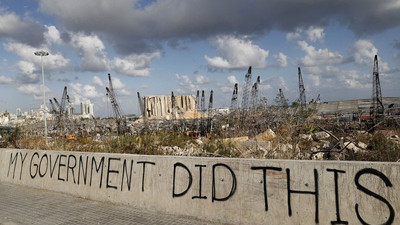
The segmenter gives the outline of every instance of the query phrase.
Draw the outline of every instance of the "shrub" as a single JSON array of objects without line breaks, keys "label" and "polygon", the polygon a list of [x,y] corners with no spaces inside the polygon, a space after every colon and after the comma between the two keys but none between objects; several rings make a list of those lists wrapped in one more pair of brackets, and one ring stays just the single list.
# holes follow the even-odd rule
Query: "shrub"
[{"label": "shrub", "polygon": [[354,160],[367,161],[398,161],[400,158],[400,148],[398,144],[391,140],[387,138],[383,135],[383,134],[380,133],[376,134],[370,138],[369,143],[370,150],[363,152],[359,152],[354,155]]}]

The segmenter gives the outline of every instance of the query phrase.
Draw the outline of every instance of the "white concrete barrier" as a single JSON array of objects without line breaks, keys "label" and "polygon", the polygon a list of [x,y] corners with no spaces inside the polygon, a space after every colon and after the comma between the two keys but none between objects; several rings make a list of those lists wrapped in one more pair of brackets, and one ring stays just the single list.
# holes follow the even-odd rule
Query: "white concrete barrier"
[{"label": "white concrete barrier", "polygon": [[0,149],[0,181],[67,193],[89,199],[126,204],[155,211],[195,217],[207,220],[236,224],[377,224],[400,224],[399,214],[400,206],[400,186],[399,163],[382,163],[319,161],[260,160],[248,159],[206,158],[93,153],[7,149]]}]

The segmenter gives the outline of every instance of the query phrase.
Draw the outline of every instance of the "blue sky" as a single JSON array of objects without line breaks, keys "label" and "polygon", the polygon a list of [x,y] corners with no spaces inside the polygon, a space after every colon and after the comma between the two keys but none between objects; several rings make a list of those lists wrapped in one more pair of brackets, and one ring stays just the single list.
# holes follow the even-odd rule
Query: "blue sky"
[{"label": "blue sky", "polygon": [[40,58],[33,55],[34,51],[41,49],[49,51],[50,55],[44,58],[46,98],[60,98],[64,86],[68,87],[70,97],[75,106],[75,110],[79,111],[79,102],[90,99],[95,105],[95,115],[108,116],[105,91],[107,73],[111,73],[121,106],[125,114],[138,113],[137,90],[143,95],[166,95],[172,93],[195,95],[196,90],[206,90],[208,100],[209,90],[214,90],[214,107],[229,107],[234,83],[239,81],[239,96],[242,90],[244,78],[248,66],[253,66],[253,83],[257,76],[261,76],[260,96],[268,98],[271,105],[280,87],[291,102],[298,98],[297,67],[301,66],[308,101],[320,94],[322,101],[340,100],[371,97],[373,57],[378,53],[383,97],[400,96],[400,3],[396,0],[379,1],[365,0],[332,1],[328,0],[289,0],[285,1],[261,0],[246,1],[242,0],[195,0],[181,1],[175,0],[153,1],[127,0],[63,0],[25,0],[21,1],[0,1],[0,109],[15,112],[16,107],[25,110],[38,108],[41,103],[41,81]]}]

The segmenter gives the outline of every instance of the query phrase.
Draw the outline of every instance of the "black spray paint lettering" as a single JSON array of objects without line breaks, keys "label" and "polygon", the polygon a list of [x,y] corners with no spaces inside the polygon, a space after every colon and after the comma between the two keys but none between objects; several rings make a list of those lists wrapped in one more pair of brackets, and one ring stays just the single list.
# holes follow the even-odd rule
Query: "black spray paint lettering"
[{"label": "black spray paint lettering", "polygon": [[[29,170],[31,178],[34,179],[38,174],[40,178],[41,178],[45,177],[48,171],[50,170],[50,176],[51,178],[54,171],[54,167],[52,171],[51,160],[51,156],[50,156],[47,154],[46,153],[40,156],[36,151],[32,156],[30,162],[30,166]],[[34,159],[37,158],[36,160]]]},{"label": "black spray paint lettering", "polygon": [[33,165],[36,167],[36,170],[34,174],[32,174],[32,165],[33,159],[36,155],[39,160],[39,155],[36,151],[32,156],[30,162],[30,166],[29,170],[31,178],[34,179],[36,177],[38,170],[38,165],[36,164]]},{"label": "black spray paint lettering", "polygon": [[340,210],[339,205],[340,207],[339,200],[339,194],[338,181],[339,173],[346,173],[345,171],[341,170],[333,169],[329,169],[328,167],[327,171],[329,172],[333,172],[334,174],[335,192],[335,197],[336,215],[336,220],[331,222],[332,225],[343,224],[348,224],[348,221],[345,221],[341,220],[340,214]]},{"label": "black spray paint lettering", "polygon": [[[74,170],[76,166],[77,162],[76,157],[73,155],[68,155],[67,165],[66,180],[67,182],[69,179],[69,172],[71,169],[72,173],[73,181],[74,185],[76,183],[75,179]],[[73,164],[73,165],[72,167],[70,162],[72,161],[71,159],[73,159]]]},{"label": "black spray paint lettering", "polygon": [[[229,198],[233,196],[236,190],[236,186],[237,182],[236,180],[236,176],[232,169],[227,165],[225,164],[219,163],[214,165],[213,164],[212,173],[212,202],[217,201],[225,201],[229,199]],[[218,198],[216,197],[216,193],[215,174],[215,169],[218,167],[223,167],[227,169],[228,169],[231,174],[232,178],[232,185],[230,193],[225,197]]]},{"label": "black spray paint lettering", "polygon": [[[172,198],[184,196],[188,191],[190,188],[192,184],[192,175],[190,171],[184,164],[178,162],[174,164],[173,177],[173,193]],[[188,184],[186,189],[180,193],[175,193],[175,186],[176,172],[176,168],[179,167],[180,167],[186,170],[188,174]]]},{"label": "black spray paint lettering", "polygon": [[192,199],[197,199],[195,198],[202,199],[207,199],[207,197],[206,196],[202,196],[202,168],[207,166],[205,165],[197,165],[196,163],[195,167],[199,167],[199,195],[197,196],[192,196]]},{"label": "black spray paint lettering", "polygon": [[287,168],[286,170],[287,176],[287,180],[288,206],[288,213],[290,217],[292,215],[291,200],[291,195],[294,194],[307,194],[314,195],[315,197],[315,223],[319,223],[319,212],[318,201],[319,195],[318,190],[319,192],[318,185],[318,173],[316,169],[314,169],[314,181],[315,191],[305,191],[295,190],[291,189],[290,182],[290,169]]},{"label": "black spray paint lettering", "polygon": [[[47,173],[49,160],[47,154],[43,154],[40,160],[38,168],[39,174],[40,177],[44,177],[46,174]],[[42,167],[43,159],[46,158],[46,164],[44,173],[42,173]]]},{"label": "black spray paint lettering", "polygon": [[13,157],[13,153],[10,154],[10,160],[8,169],[7,178],[9,175],[11,165],[13,165],[14,163],[13,177],[14,180],[15,171],[18,158],[18,153],[19,155],[18,151],[15,155],[14,159]]},{"label": "black spray paint lettering", "polygon": [[[383,180],[387,188],[388,187],[392,187],[392,184],[388,178],[381,172],[375,169],[370,168],[366,168],[357,172],[355,176],[354,181],[358,189],[366,194],[375,198],[386,204],[389,209],[390,214],[389,217],[386,222],[382,223],[384,225],[388,225],[393,224],[394,219],[395,215],[395,212],[392,206],[386,199],[379,195],[371,191],[360,184],[359,181],[360,177],[365,174],[369,174],[374,175],[378,177]],[[359,212],[359,204],[355,204],[355,210],[357,217],[362,224],[368,225],[369,223],[366,222],[361,216]]]},{"label": "black spray paint lettering", "polygon": [[103,177],[103,171],[104,161],[105,157],[103,156],[100,161],[98,165],[97,164],[95,157],[93,155],[91,162],[91,173],[89,186],[93,185],[92,184],[93,170],[93,165],[95,165],[96,174],[97,172],[98,174],[100,170],[101,170],[99,189],[100,187],[101,189]]},{"label": "black spray paint lettering", "polygon": [[78,171],[78,180],[77,182],[79,186],[80,182],[80,178],[81,172],[82,170],[82,174],[84,185],[86,185],[87,177],[88,166],[89,156],[86,156],[85,164],[84,164],[82,155],[81,154],[79,158]]},{"label": "black spray paint lettering", "polygon": [[21,162],[20,175],[19,179],[21,180],[23,167],[25,159],[26,159],[28,153],[26,151],[25,156],[22,156],[22,154],[20,151]]},{"label": "black spray paint lettering", "polygon": [[144,186],[145,176],[145,172],[146,164],[155,165],[155,163],[154,162],[144,161],[138,161],[137,164],[143,164],[142,175],[142,192],[144,192]]},{"label": "black spray paint lettering", "polygon": [[63,157],[65,158],[68,156],[66,155],[61,154],[60,157],[58,167],[58,177],[57,179],[61,181],[65,181],[65,179],[60,176],[61,168],[61,167],[65,167],[67,165],[63,163],[62,162]]},{"label": "black spray paint lettering", "polygon": [[23,154],[21,152],[17,152],[15,155],[14,159],[13,160],[13,155],[11,152],[10,156],[10,160],[7,175],[8,178],[9,176],[10,169],[12,164],[14,164],[13,175],[12,175],[14,180],[16,167],[18,160],[18,155],[20,156],[21,160],[20,173],[19,180],[21,180],[22,176],[22,172],[24,164],[24,162],[26,158],[28,153],[25,153],[24,157]]},{"label": "black spray paint lettering", "polygon": [[267,170],[280,171],[282,171],[282,168],[278,167],[262,167],[254,166],[256,167],[251,167],[251,170],[262,170],[263,172],[263,181],[264,195],[265,207],[265,211],[268,211],[268,205],[267,188]]},{"label": "black spray paint lettering", "polygon": [[58,154],[55,160],[54,164],[52,164],[52,155],[49,155],[50,167],[50,178],[54,177],[53,176],[54,170],[55,172],[55,167],[59,158],[59,156]]},{"label": "black spray paint lettering", "polygon": [[[118,185],[121,181],[121,192],[125,184],[129,192],[131,189],[133,166],[134,161],[125,159],[115,158],[107,158],[107,165],[104,157],[84,156],[67,155],[36,152],[15,152],[10,154],[7,176],[11,179],[18,179],[22,179],[22,173],[29,172],[30,177],[34,179],[39,177],[42,178],[46,176],[52,178],[58,167],[58,175],[56,179],[60,181],[68,181],[72,179],[75,184],[87,183],[88,170],[90,165],[90,187],[92,183],[94,169],[100,179],[98,184],[101,189],[103,178],[103,173],[107,171],[106,188],[119,189]],[[212,202],[217,201],[225,201],[232,197],[235,193],[237,186],[236,176],[233,170],[226,164],[219,163],[212,166]],[[385,197],[364,184],[360,184],[360,180],[373,176],[380,178],[388,188],[394,186],[386,175],[377,170],[371,168],[367,168],[358,171],[354,178],[355,185],[360,192],[365,195],[370,196],[386,205],[388,213],[382,220],[387,220],[382,224],[394,224],[395,212],[394,208]],[[173,197],[181,197],[188,193],[191,188],[193,179],[192,173],[187,166],[181,163],[175,163],[173,174]],[[314,173],[315,190],[295,190],[291,187],[290,176],[290,170],[286,169],[287,180],[288,204],[289,217],[292,215],[293,196],[298,194],[315,196],[315,222],[319,223],[319,201],[318,174],[315,168]],[[342,218],[340,212],[346,210],[340,208],[342,201],[340,194],[341,178],[347,171],[330,168],[326,169],[333,179],[336,211],[336,219],[329,222],[334,225],[339,224],[350,224],[345,220],[350,218]],[[282,171],[282,168],[277,167],[259,166],[253,166],[250,170],[262,170],[263,174],[264,197],[265,203],[265,211],[268,211],[268,175],[271,176],[268,171]],[[228,177],[232,175],[232,186],[229,193],[221,193],[222,189],[218,189],[219,182],[217,174],[221,170],[225,170]],[[199,189],[191,199],[208,199],[204,193],[203,180],[204,168],[208,169],[207,165],[199,165],[195,164],[194,166],[199,172]],[[362,224],[369,224],[367,219],[363,213],[362,202],[355,205],[355,212],[358,219]],[[143,193],[146,185],[146,164],[155,165],[154,162],[141,161],[136,164],[142,164],[142,181],[141,185]],[[108,182],[116,176],[122,179],[115,184]],[[28,153],[30,154],[30,165],[24,166]],[[176,181],[183,181],[183,185],[176,189]],[[177,175],[180,178],[188,178],[186,179],[178,179]],[[185,181],[187,181],[187,187]]]},{"label": "black spray paint lettering", "polygon": [[123,164],[122,174],[121,185],[121,191],[123,191],[123,186],[125,185],[123,185],[125,173],[127,178],[126,179],[128,190],[129,191],[130,191],[132,178],[133,161],[134,160],[131,160],[131,164],[129,172],[129,177],[127,171],[127,166],[126,159],[124,159]]},{"label": "black spray paint lettering", "polygon": [[110,188],[117,189],[117,186],[111,185],[110,184],[110,179],[109,181],[110,175],[112,173],[118,174],[120,172],[117,170],[113,170],[109,169],[111,168],[111,161],[120,161],[120,158],[115,158],[109,157],[108,159],[108,163],[106,179],[106,188]]}]

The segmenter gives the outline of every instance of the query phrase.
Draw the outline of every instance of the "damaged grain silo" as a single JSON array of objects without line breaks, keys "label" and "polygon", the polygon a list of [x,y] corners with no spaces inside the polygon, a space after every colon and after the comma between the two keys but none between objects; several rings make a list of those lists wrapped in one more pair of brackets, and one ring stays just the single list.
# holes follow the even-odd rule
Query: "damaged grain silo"
[{"label": "damaged grain silo", "polygon": [[[174,118],[181,119],[192,118],[194,113],[196,109],[196,97],[191,95],[171,95],[167,96],[163,95],[158,95],[156,96],[146,96],[142,98],[142,101],[145,117],[149,119],[170,119]],[[175,102],[174,107],[172,103],[173,99],[171,98],[175,98]]]}]

